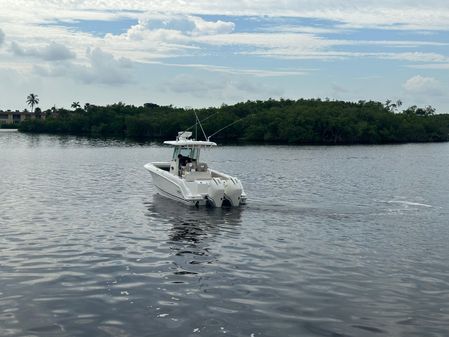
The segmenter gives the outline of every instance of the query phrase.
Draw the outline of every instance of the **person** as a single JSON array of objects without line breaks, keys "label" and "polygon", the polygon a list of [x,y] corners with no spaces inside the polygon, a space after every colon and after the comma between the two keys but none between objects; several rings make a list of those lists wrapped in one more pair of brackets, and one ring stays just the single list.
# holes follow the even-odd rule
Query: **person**
[{"label": "person", "polygon": [[178,154],[178,174],[181,178],[182,174],[182,166],[186,165],[185,164],[183,158],[184,157],[180,154]]},{"label": "person", "polygon": [[180,170],[182,168],[180,167],[185,165],[183,157],[181,154],[178,154],[178,166]]},{"label": "person", "polygon": [[192,163],[192,158],[191,158],[188,156],[183,156],[182,154],[178,154],[178,159],[180,163],[180,165],[185,166],[189,163]]}]

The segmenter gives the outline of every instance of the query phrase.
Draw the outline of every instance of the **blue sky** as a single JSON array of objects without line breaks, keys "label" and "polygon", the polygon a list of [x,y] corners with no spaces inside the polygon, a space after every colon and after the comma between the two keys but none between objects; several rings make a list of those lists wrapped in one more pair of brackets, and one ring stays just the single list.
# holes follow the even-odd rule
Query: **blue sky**
[{"label": "blue sky", "polygon": [[39,95],[41,107],[69,107],[72,102],[99,104],[108,104],[120,101],[138,105],[148,102],[196,107],[213,106],[257,99],[280,98],[323,98],[350,100],[402,100],[405,107],[412,105],[432,105],[440,112],[449,113],[449,3],[440,0],[418,1],[359,1],[303,0],[216,1],[192,0],[187,4],[180,0],[155,1],[131,0],[62,0],[57,2],[49,0],[0,0],[0,109],[24,109],[27,95],[32,92]]}]

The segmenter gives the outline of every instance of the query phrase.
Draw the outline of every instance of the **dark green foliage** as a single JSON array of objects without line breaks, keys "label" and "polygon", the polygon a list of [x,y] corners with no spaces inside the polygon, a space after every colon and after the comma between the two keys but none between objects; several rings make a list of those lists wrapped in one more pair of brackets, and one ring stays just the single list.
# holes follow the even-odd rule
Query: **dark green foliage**
[{"label": "dark green foliage", "polygon": [[[314,99],[286,100],[271,100],[264,101],[249,101],[229,106],[225,104],[219,108],[212,108],[192,110],[147,103],[140,107],[119,103],[102,107],[86,104],[83,109],[77,104],[75,110],[55,109],[43,111],[47,120],[30,120],[20,124],[20,130],[26,132],[40,132],[91,136],[98,137],[126,137],[142,140],[156,140],[173,139],[178,131],[185,130],[195,124],[195,110],[201,120],[209,118],[202,123],[208,136],[234,122],[239,120],[212,138],[221,141],[240,141],[299,144],[369,144],[415,142],[449,141],[449,115],[435,115],[432,107],[419,108],[415,106],[408,108],[401,113],[397,112],[401,102],[393,104],[387,100],[386,104],[370,101],[349,102]],[[202,132],[198,126],[198,139],[203,139]]]},{"label": "dark green foliage", "polygon": [[0,129],[17,129],[18,127],[18,125],[16,124],[0,124]]}]

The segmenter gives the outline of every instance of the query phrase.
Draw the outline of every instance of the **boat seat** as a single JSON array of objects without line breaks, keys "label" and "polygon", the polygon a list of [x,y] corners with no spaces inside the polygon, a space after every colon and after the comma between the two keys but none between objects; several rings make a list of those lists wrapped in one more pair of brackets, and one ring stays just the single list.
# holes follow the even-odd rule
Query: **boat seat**
[{"label": "boat seat", "polygon": [[206,163],[199,162],[197,165],[196,170],[199,172],[207,172],[208,167]]},{"label": "boat seat", "polygon": [[212,179],[210,172],[206,171],[202,172],[198,171],[194,171],[187,173],[184,177],[186,181],[191,182],[197,180],[208,180]]}]

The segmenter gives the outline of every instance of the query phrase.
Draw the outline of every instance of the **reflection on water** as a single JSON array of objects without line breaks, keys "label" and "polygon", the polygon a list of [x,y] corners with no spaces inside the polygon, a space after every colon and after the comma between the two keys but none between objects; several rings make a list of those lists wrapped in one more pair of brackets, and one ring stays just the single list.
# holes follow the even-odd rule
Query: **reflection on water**
[{"label": "reflection on water", "polygon": [[145,203],[149,211],[148,216],[152,218],[158,218],[164,222],[169,221],[175,223],[186,221],[200,222],[211,225],[230,224],[241,224],[241,215],[244,211],[245,207],[231,208],[199,208],[186,206],[163,197],[158,194],[154,194],[152,202]]},{"label": "reflection on water", "polygon": [[167,245],[170,247],[174,259],[172,263],[176,266],[175,275],[193,275],[198,274],[199,265],[206,264],[210,264],[217,259],[211,247],[220,235],[220,231],[225,231],[227,235],[231,235],[236,238],[238,238],[242,212],[244,212],[244,208],[196,208],[183,205],[155,194],[152,201],[145,204],[148,210],[147,216],[153,221],[158,220],[169,225]]},{"label": "reflection on water", "polygon": [[447,336],[449,311],[449,268],[447,263],[449,234],[447,201],[449,156],[449,144],[425,144],[397,146],[325,147],[221,147],[204,153],[206,162],[242,179],[249,197],[248,206],[231,209],[189,208],[155,195],[150,175],[143,167],[145,163],[170,157],[170,149],[149,144],[137,145],[115,141],[5,133],[0,135],[0,309],[0,336],[239,336]]},{"label": "reflection on water", "polygon": [[173,225],[169,235],[171,242],[179,242],[197,244],[214,237],[219,234],[220,228],[226,230],[231,231],[238,235],[238,227],[241,222],[241,214],[244,210],[244,207],[236,208],[198,208],[186,206],[155,194],[152,202],[146,204],[148,211],[147,215],[153,221],[158,219],[163,222]]}]

